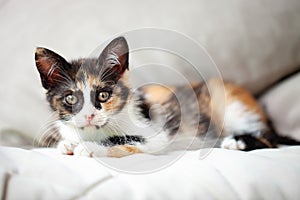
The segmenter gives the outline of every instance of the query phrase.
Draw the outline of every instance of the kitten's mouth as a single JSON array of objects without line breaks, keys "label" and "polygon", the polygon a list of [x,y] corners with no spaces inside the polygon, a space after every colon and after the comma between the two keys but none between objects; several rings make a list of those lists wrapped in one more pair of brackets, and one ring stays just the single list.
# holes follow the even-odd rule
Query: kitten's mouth
[{"label": "kitten's mouth", "polygon": [[89,128],[96,128],[97,130],[101,128],[101,126],[97,125],[88,124],[88,125],[80,127],[78,128],[82,130]]},{"label": "kitten's mouth", "polygon": [[92,129],[96,130],[95,129],[97,130],[105,126],[108,122],[108,120],[102,123],[94,123],[90,122],[86,123],[75,123],[74,122],[73,127],[78,129],[81,130],[94,130]]}]

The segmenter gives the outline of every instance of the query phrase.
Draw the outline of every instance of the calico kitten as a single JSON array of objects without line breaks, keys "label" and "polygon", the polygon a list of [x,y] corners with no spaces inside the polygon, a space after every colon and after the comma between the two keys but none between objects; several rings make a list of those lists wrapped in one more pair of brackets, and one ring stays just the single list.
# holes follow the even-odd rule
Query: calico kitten
[{"label": "calico kitten", "polygon": [[[155,85],[143,87],[136,91],[132,91],[128,78],[129,72],[129,52],[128,45],[124,37],[118,37],[109,43],[104,49],[98,58],[91,58],[75,60],[68,62],[59,55],[50,50],[40,47],[36,49],[35,58],[37,68],[40,74],[42,85],[47,91],[46,95],[52,109],[57,114],[58,119],[55,125],[56,136],[60,138],[57,148],[64,154],[89,156],[94,157],[106,156],[113,157],[120,157],[136,153],[156,153],[170,145],[174,137],[187,135],[195,130],[195,134],[200,136],[207,133],[211,122],[215,131],[220,133],[225,137],[220,147],[228,149],[247,150],[276,147],[279,140],[268,125],[267,119],[262,109],[248,91],[234,84],[216,79],[212,79],[206,84],[200,83],[189,86],[166,87]],[[154,105],[161,105],[160,109],[151,109]],[[194,94],[196,101],[191,100]],[[47,139],[53,140],[54,136]],[[183,120],[182,115],[187,116]]]}]

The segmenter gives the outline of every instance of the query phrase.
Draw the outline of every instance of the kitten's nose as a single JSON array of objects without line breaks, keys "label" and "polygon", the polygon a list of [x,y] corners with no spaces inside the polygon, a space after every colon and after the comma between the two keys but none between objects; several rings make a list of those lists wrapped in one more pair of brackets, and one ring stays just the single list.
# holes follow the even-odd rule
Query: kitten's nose
[{"label": "kitten's nose", "polygon": [[91,121],[94,117],[96,115],[92,114],[90,115],[85,115],[85,117],[87,121]]}]

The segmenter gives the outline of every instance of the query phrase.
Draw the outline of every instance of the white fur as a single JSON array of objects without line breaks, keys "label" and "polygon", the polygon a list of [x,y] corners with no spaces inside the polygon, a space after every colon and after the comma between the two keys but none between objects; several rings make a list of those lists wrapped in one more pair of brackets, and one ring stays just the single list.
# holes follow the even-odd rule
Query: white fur
[{"label": "white fur", "polygon": [[265,128],[265,125],[261,120],[259,115],[253,112],[247,110],[246,106],[241,102],[239,101],[235,101],[226,107],[225,114],[224,128],[226,133],[229,134],[233,134],[254,133],[258,133]]},{"label": "white fur", "polygon": [[74,155],[77,156],[95,157],[102,157],[107,156],[107,147],[101,146],[98,144],[94,142],[81,142],[74,150]]},{"label": "white fur", "polygon": [[140,144],[134,145],[139,148],[142,152],[152,154],[161,154],[168,151],[170,149],[168,148],[172,141],[168,138],[167,133],[163,132],[161,132],[156,135],[149,137],[146,138],[147,142],[144,144]]},{"label": "white fur", "polygon": [[241,140],[236,140],[231,136],[229,136],[225,138],[224,139],[221,144],[221,148],[233,150],[244,150],[246,148],[246,144]]},{"label": "white fur", "polygon": [[122,131],[115,130],[113,132],[105,126],[99,129],[97,129],[94,127],[87,127],[83,129],[77,128],[71,124],[66,124],[59,121],[57,124],[63,139],[68,140],[74,143],[78,143],[82,141],[89,141],[98,142],[107,138],[108,137],[113,135],[117,133],[122,133]]},{"label": "white fur", "polygon": [[67,155],[67,154],[71,154],[73,153],[75,148],[78,144],[78,143],[73,141],[67,140],[63,140],[59,142],[57,148],[58,149],[60,153]]},{"label": "white fur", "polygon": [[68,140],[70,141],[79,143],[80,141],[81,140],[79,135],[74,126],[73,128],[71,125],[67,125],[60,121],[56,121],[58,122],[56,124],[59,129],[59,131],[63,139]]}]

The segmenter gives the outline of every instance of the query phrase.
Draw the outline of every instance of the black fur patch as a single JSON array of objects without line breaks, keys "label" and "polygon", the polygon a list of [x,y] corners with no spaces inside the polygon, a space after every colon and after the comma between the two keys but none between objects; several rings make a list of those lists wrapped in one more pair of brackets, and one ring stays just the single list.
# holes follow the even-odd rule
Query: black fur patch
[{"label": "black fur patch", "polygon": [[[238,135],[234,136],[234,138],[236,141],[240,140],[244,142],[246,146],[246,148],[242,150],[245,151],[249,151],[257,149],[268,148],[270,148],[269,142],[268,141],[264,142],[266,140],[263,138],[258,138],[250,134],[246,134],[244,135]],[[273,147],[272,145],[271,147]]]},{"label": "black fur patch", "polygon": [[150,105],[146,103],[146,101],[143,95],[141,93],[138,97],[138,102],[139,102],[138,106],[140,109],[141,113],[143,117],[149,120],[151,119],[150,116]]},{"label": "black fur patch", "polygon": [[275,141],[279,144],[290,145],[300,145],[300,141],[298,141],[288,136],[281,136],[277,135],[275,140],[277,140]]},{"label": "black fur patch", "polygon": [[133,145],[137,143],[141,143],[141,144],[145,143],[145,138],[141,136],[133,135],[126,135],[124,136],[112,136],[102,141],[101,142],[102,145],[107,146],[124,145]]},{"label": "black fur patch", "polygon": [[[82,109],[84,102],[83,95],[81,91],[79,90],[73,91],[74,86],[72,85],[71,84],[68,88],[66,85],[60,85],[48,91],[46,95],[47,95],[47,99],[50,104],[51,108],[55,111],[58,111],[59,116],[61,120],[67,121],[70,119],[71,115],[73,115],[77,113]],[[78,102],[74,105],[73,106],[69,105],[65,102],[65,98],[67,94],[72,94],[76,96],[78,100]]]},{"label": "black fur patch", "polygon": [[269,119],[267,123],[268,123],[268,126],[269,130],[268,134],[264,134],[264,137],[273,143],[277,144],[292,145],[300,145],[300,141],[296,141],[298,140],[292,138],[288,136],[283,136],[279,135],[275,129],[275,128],[271,120]]},{"label": "black fur patch", "polygon": [[[78,90],[74,92],[68,91],[64,92],[63,96],[60,99],[60,100],[67,111],[68,111],[74,115],[74,114],[78,113],[82,109],[84,102],[83,93],[80,91]],[[69,94],[71,94],[77,97],[78,101],[76,104],[72,105],[70,105],[65,102],[65,97]]]},{"label": "black fur patch", "polygon": [[94,108],[100,109],[102,108],[101,103],[105,103],[104,102],[100,102],[98,99],[98,97],[101,91],[102,92],[107,92],[111,95],[113,89],[111,88],[113,87],[108,87],[108,86],[101,88],[102,87],[97,87],[93,86],[95,87],[91,90],[90,96],[92,104],[96,107]]}]

